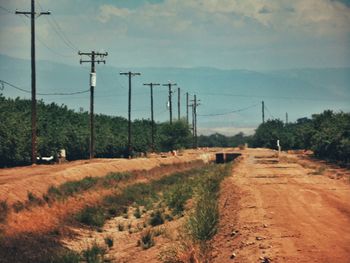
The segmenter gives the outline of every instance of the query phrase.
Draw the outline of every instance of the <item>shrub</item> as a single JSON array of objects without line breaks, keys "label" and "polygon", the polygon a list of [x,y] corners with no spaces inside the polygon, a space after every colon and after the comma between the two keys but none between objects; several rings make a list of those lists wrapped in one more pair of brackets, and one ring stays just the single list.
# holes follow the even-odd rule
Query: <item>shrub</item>
[{"label": "shrub", "polygon": [[113,246],[114,242],[113,243],[113,238],[110,237],[106,237],[104,240],[107,246],[110,248]]},{"label": "shrub", "polygon": [[51,263],[79,263],[80,261],[80,256],[77,252],[69,250],[65,250],[64,252],[61,252],[54,256],[53,261],[52,259]]},{"label": "shrub", "polygon": [[157,210],[156,212],[151,214],[151,219],[150,217],[149,223],[150,225],[155,226],[160,225],[164,223],[164,219],[162,215],[161,211]]},{"label": "shrub", "polygon": [[91,226],[102,227],[104,224],[106,218],[105,218],[103,209],[95,206],[96,207],[85,207],[77,216],[77,220],[82,223]]},{"label": "shrub", "polygon": [[194,240],[201,241],[206,241],[210,239],[216,233],[217,229],[217,225],[219,217],[217,203],[216,199],[212,195],[208,195],[202,196],[197,202],[194,212],[188,221],[188,225],[190,233]]},{"label": "shrub", "polygon": [[19,201],[16,201],[12,206],[16,213],[17,213],[24,209],[25,207],[23,203]]},{"label": "shrub", "polygon": [[8,201],[3,200],[1,201],[0,202],[0,223],[2,223],[6,221],[8,215],[9,209],[7,202]]},{"label": "shrub", "polygon": [[187,200],[191,197],[192,193],[191,189],[192,188],[187,185],[183,184],[176,184],[168,191],[164,194],[165,201],[168,207],[172,209],[173,214],[176,215],[182,213]]},{"label": "shrub", "polygon": [[153,234],[151,230],[149,229],[148,229],[141,233],[141,237],[139,241],[138,240],[138,245],[140,245],[143,249],[147,249],[155,245]]},{"label": "shrub", "polygon": [[137,207],[134,213],[135,218],[141,218],[141,212],[139,207]]},{"label": "shrub", "polygon": [[28,192],[27,195],[28,200],[30,204],[41,205],[44,203],[42,199],[41,199],[31,192]]},{"label": "shrub", "polygon": [[118,230],[120,231],[124,231],[124,225],[120,223],[118,225]]},{"label": "shrub", "polygon": [[92,247],[82,252],[83,258],[87,263],[103,263],[104,261],[105,249],[101,247],[100,247],[96,244],[95,243]]}]

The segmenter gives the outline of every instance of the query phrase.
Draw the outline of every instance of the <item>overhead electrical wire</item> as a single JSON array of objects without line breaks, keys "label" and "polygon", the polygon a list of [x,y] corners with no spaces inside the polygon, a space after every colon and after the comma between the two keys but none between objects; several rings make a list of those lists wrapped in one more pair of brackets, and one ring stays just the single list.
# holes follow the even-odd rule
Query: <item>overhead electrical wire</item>
[{"label": "overhead electrical wire", "polygon": [[197,116],[205,117],[220,116],[226,115],[234,113],[239,112],[250,109],[251,108],[255,107],[260,104],[258,103],[247,107],[238,109],[231,111],[223,113],[211,114],[198,114]]},{"label": "overhead electrical wire", "polygon": [[[80,91],[66,93],[62,92],[50,93],[35,93],[38,95],[45,96],[49,96],[66,95],[73,95],[86,93],[90,91],[91,90],[84,90]],[[5,84],[13,88],[26,93],[31,93],[31,91],[29,90],[24,89],[17,86],[6,81],[2,80],[0,80],[0,82],[3,84],[1,85]]]},{"label": "overhead electrical wire", "polygon": [[349,100],[345,98],[337,99],[310,98],[306,97],[296,97],[278,96],[258,95],[251,95],[239,94],[219,93],[201,92],[201,95],[220,96],[225,96],[238,97],[257,98],[263,98],[278,99],[297,100],[316,101],[338,101]]},{"label": "overhead electrical wire", "polygon": [[[65,34],[64,32],[57,21],[52,13],[51,14],[49,17],[45,17],[48,23],[57,35],[64,43],[66,46],[74,51],[79,51],[79,50],[69,39]],[[39,2],[38,3],[38,4],[41,10],[43,10]]]},{"label": "overhead electrical wire", "polygon": [[276,119],[275,118],[267,107],[265,103],[264,106],[264,107],[267,111],[272,119]]},{"label": "overhead electrical wire", "polygon": [[15,13],[10,10],[2,6],[0,6],[0,10],[1,9],[10,14],[14,14]]}]

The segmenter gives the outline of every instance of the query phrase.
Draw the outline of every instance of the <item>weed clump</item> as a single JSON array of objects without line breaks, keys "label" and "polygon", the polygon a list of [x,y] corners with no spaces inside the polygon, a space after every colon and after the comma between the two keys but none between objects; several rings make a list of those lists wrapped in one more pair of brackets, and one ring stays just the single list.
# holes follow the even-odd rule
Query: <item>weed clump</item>
[{"label": "weed clump", "polygon": [[155,211],[157,212],[151,214],[151,219],[150,217],[149,223],[151,226],[155,226],[160,225],[164,223],[164,219],[162,214],[160,210]]},{"label": "weed clump", "polygon": [[6,220],[8,215],[9,209],[8,205],[6,200],[2,200],[1,202],[0,200],[0,223],[4,223]]},{"label": "weed clump", "polygon": [[141,237],[139,241],[138,240],[138,245],[142,247],[143,249],[147,249],[153,246],[154,246],[155,243],[153,234],[151,230],[150,229],[146,229],[141,235]]},{"label": "weed clump", "polygon": [[17,213],[24,209],[25,207],[23,203],[19,201],[16,201],[12,206],[15,212]]},{"label": "weed clump", "polygon": [[28,200],[29,204],[38,205],[43,205],[44,203],[42,199],[41,199],[31,192],[28,192],[27,195]]},{"label": "weed clump", "polygon": [[134,213],[135,218],[141,218],[141,212],[139,207],[137,207]]},{"label": "weed clump", "polygon": [[78,221],[82,223],[90,226],[101,227],[103,226],[106,218],[105,217],[103,209],[95,206],[96,207],[85,207],[76,217]]},{"label": "weed clump", "polygon": [[77,252],[69,250],[65,250],[65,251],[58,253],[60,254],[55,255],[52,261],[50,262],[55,263],[79,263],[81,259],[80,255]]},{"label": "weed clump", "polygon": [[82,252],[83,259],[88,263],[103,263],[104,261],[105,249],[101,247],[96,244],[95,243],[92,247]]},{"label": "weed clump", "polygon": [[176,184],[168,190],[164,195],[165,201],[168,207],[172,209],[172,211],[173,215],[177,215],[182,213],[184,210],[185,205],[187,200],[192,196],[192,188],[187,184]]},{"label": "weed clump", "polygon": [[106,237],[104,240],[106,245],[110,248],[113,246],[114,242],[112,238],[110,237]]}]

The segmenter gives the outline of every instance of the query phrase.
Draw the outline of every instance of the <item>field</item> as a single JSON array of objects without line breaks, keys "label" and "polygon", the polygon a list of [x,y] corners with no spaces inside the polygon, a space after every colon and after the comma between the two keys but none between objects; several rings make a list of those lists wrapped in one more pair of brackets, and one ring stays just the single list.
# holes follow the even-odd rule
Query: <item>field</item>
[{"label": "field", "polygon": [[[77,161],[60,165],[41,165],[0,170],[0,218],[1,234],[0,255],[2,262],[205,262],[350,262],[350,234],[346,231],[350,226],[350,170],[312,159],[306,153],[282,152],[279,157],[275,151],[264,149],[210,149],[186,150],[177,156],[159,155],[136,159],[98,159],[91,161]],[[217,151],[234,151],[243,154],[232,163],[216,164],[211,163]]]}]

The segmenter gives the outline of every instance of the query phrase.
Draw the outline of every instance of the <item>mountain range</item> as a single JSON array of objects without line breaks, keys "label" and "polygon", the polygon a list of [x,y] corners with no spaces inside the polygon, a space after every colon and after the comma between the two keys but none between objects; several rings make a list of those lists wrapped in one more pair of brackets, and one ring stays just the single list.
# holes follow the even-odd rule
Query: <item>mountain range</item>
[{"label": "mountain range", "polygon": [[[132,80],[132,118],[150,118],[150,90],[143,83],[155,82],[161,85],[154,87],[154,105],[156,121],[165,121],[169,119],[169,112],[167,108],[168,96],[168,87],[162,85],[170,82],[178,84],[173,87],[172,101],[173,105],[173,117],[177,119],[177,88],[180,87],[180,109],[181,117],[186,117],[186,107],[185,92],[189,93],[192,100],[195,93],[200,103],[197,110],[198,116],[198,127],[199,133],[206,134],[217,132],[225,134],[234,134],[240,131],[250,135],[262,120],[262,100],[265,105],[265,119],[274,118],[285,119],[288,112],[288,121],[293,121],[303,117],[309,117],[315,113],[319,113],[326,109],[331,109],[335,111],[350,111],[350,68],[321,68],[257,71],[232,69],[231,70],[206,67],[194,68],[126,68],[109,66],[107,60],[107,65],[101,64],[96,64],[97,84],[95,91],[95,112],[110,115],[127,116],[128,90],[128,78],[118,73],[127,71],[140,72],[142,76],[135,76]],[[38,98],[48,103],[64,104],[76,111],[87,111],[89,107],[89,92],[72,95],[38,95],[44,93],[69,93],[88,90],[90,69],[88,64],[78,65],[69,65],[37,60],[37,86]],[[7,85],[3,86],[2,94],[6,97],[13,97],[30,98],[31,73],[30,68],[30,60],[21,59],[0,55],[0,79],[29,92],[24,92]]]}]

